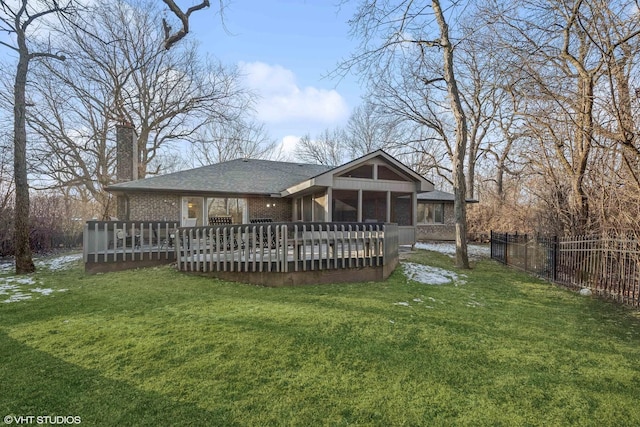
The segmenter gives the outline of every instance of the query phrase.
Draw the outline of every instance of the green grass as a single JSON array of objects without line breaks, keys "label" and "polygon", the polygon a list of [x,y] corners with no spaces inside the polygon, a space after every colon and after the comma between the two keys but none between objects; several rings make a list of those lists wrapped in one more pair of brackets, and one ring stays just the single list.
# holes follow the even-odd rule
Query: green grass
[{"label": "green grass", "polygon": [[[0,416],[76,415],[82,417],[82,425],[189,426],[336,425],[447,425],[492,426],[536,425],[625,426],[640,425],[640,320],[637,313],[605,301],[582,297],[485,260],[466,273],[466,284],[433,286],[407,281],[399,268],[385,283],[338,284],[292,288],[264,288],[181,274],[168,267],[89,276],[80,267],[56,272],[40,271],[34,278],[40,287],[69,290],[20,302],[0,304]],[[411,261],[456,271],[449,257],[421,250]]]}]

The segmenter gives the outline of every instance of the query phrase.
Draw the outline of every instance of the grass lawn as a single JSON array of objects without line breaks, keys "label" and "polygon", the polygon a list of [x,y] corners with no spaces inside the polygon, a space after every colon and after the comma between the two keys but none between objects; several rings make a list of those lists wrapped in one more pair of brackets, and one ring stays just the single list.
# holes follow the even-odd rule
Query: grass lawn
[{"label": "grass lawn", "polygon": [[409,260],[467,275],[454,282],[434,286],[407,279],[399,267],[386,283],[339,284],[290,288],[265,288],[185,275],[168,267],[88,276],[77,261],[71,269],[51,271],[44,268],[23,285],[14,281],[10,272],[0,272],[0,302],[22,289],[38,288],[31,299],[0,304],[0,416],[80,416],[82,426],[147,426],[380,425],[456,425],[627,426],[640,425],[640,318],[637,313],[605,301],[580,296],[505,268],[489,260],[477,262],[470,272],[456,271],[449,256],[420,250]]}]

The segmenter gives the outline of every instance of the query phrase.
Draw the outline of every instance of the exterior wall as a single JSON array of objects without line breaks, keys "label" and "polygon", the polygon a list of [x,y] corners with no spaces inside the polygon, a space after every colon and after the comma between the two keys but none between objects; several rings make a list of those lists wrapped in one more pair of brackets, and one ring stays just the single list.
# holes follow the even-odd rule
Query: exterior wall
[{"label": "exterior wall", "polygon": [[288,222],[292,221],[292,199],[285,199],[266,197],[262,198],[247,198],[247,203],[249,219],[260,218],[270,218],[275,222]]},{"label": "exterior wall", "polygon": [[421,224],[416,227],[416,240],[419,241],[451,241],[455,240],[455,225],[437,224]]},{"label": "exterior wall", "polygon": [[181,199],[179,195],[169,194],[139,193],[129,194],[129,221],[180,221],[181,217]]},{"label": "exterior wall", "polygon": [[454,207],[454,203],[445,203],[444,208],[444,221],[445,225],[455,225]]},{"label": "exterior wall", "polygon": [[455,226],[454,207],[453,203],[445,203],[444,208],[444,224],[419,224],[416,228],[416,241],[428,241],[432,240],[441,241],[451,241],[455,240]]},{"label": "exterior wall", "polygon": [[[173,194],[135,193],[128,194],[129,202],[129,221],[180,221],[181,217],[181,196]],[[288,222],[292,220],[292,201],[289,199],[281,199],[266,197],[262,198],[247,198],[247,204],[249,219],[258,218],[270,218],[275,222]],[[120,219],[125,219],[123,215]]]},{"label": "exterior wall", "polygon": [[128,201],[126,197],[127,196],[117,196],[116,201],[116,217],[120,220],[128,220]]}]

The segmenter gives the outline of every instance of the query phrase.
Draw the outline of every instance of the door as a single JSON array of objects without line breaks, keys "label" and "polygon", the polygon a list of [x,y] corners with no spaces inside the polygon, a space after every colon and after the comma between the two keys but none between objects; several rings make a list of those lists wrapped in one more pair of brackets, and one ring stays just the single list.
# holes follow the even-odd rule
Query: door
[{"label": "door", "polygon": [[200,226],[207,225],[203,222],[204,214],[204,199],[201,197],[182,197],[182,217],[181,226],[193,226],[195,220],[195,226]]}]

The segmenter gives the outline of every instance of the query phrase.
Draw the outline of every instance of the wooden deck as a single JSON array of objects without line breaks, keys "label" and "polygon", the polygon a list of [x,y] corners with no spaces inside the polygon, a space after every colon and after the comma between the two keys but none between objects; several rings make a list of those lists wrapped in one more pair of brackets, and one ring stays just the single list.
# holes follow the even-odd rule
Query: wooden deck
[{"label": "wooden deck", "polygon": [[[214,225],[203,227],[177,227],[177,223],[152,223],[90,222],[85,228],[85,270],[89,272],[110,271],[175,262],[179,270],[262,284],[271,284],[284,282],[307,283],[327,281],[320,276],[331,277],[332,281],[375,280],[387,277],[398,263],[398,228],[396,224],[349,223],[282,223],[227,225]],[[302,275],[311,272],[315,274],[306,277]]]}]

